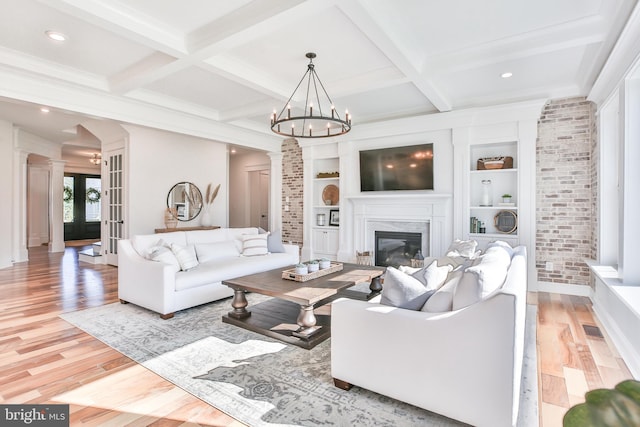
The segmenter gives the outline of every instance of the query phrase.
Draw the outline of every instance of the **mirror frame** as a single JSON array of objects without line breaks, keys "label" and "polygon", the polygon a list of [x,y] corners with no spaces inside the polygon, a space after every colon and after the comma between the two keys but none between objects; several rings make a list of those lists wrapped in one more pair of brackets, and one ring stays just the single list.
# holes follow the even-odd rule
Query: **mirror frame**
[{"label": "mirror frame", "polygon": [[[194,183],[187,181],[182,181],[175,184],[169,191],[167,195],[167,206],[174,217],[179,221],[187,222],[196,218],[201,213],[203,206],[203,198],[200,190]],[[181,191],[181,193],[176,192]]]}]

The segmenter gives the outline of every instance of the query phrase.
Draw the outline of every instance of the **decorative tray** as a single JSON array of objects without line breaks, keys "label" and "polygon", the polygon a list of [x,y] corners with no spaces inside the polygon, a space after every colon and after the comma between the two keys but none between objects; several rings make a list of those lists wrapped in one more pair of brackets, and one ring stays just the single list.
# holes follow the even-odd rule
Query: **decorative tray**
[{"label": "decorative tray", "polygon": [[339,188],[335,185],[331,184],[324,187],[322,194],[322,199],[325,205],[337,205],[339,202]]},{"label": "decorative tray", "polygon": [[299,282],[304,282],[324,276],[335,272],[343,270],[343,264],[341,263],[331,262],[330,267],[324,269],[320,269],[314,272],[306,274],[299,274],[295,273],[295,268],[287,269],[282,272],[282,278]]}]

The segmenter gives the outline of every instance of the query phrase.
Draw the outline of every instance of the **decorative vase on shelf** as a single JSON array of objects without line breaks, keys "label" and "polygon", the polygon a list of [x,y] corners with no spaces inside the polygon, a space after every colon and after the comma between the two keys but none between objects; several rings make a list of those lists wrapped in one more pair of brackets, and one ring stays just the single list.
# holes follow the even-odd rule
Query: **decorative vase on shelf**
[{"label": "decorative vase on shelf", "polygon": [[203,207],[201,214],[201,226],[208,227],[212,225],[212,222],[210,214],[209,205],[205,204]]},{"label": "decorative vase on shelf", "polygon": [[482,180],[482,186],[481,193],[480,206],[493,206],[492,199],[493,201],[492,188],[492,184],[491,180]]},{"label": "decorative vase on shelf", "polygon": [[213,223],[211,219],[210,213],[210,209],[214,201],[218,194],[220,187],[219,183],[214,189],[211,183],[209,183],[206,190],[202,212],[201,225],[207,227],[212,226]]},{"label": "decorative vase on shelf", "polygon": [[177,227],[177,223],[178,221],[175,214],[170,208],[166,208],[165,212],[164,213],[164,219],[165,227],[168,229],[172,229]]}]

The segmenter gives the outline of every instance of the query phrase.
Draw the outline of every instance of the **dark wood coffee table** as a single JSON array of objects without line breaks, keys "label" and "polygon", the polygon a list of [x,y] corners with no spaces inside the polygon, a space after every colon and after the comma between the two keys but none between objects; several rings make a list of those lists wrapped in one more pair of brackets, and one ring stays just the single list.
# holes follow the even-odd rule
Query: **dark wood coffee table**
[{"label": "dark wood coffee table", "polygon": [[[281,278],[284,268],[245,276],[221,282],[235,291],[231,306],[233,310],[223,316],[222,321],[308,349],[312,348],[330,336],[330,307],[326,305],[338,297],[345,296],[352,298],[368,299],[378,294],[382,289],[379,277],[385,272],[385,268],[343,263],[343,270],[304,282],[298,282]],[[244,292],[250,292],[275,297],[271,299],[251,307],[251,311],[247,310],[248,302]],[[351,291],[346,289],[363,282],[371,282],[368,293]]]}]

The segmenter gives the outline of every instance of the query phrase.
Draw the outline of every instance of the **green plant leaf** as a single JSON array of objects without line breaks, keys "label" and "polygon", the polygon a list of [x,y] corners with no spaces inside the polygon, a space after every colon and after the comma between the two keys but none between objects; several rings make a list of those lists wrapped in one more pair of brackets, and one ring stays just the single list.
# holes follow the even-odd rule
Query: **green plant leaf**
[{"label": "green plant leaf", "polygon": [[585,394],[585,403],[574,406],[563,417],[563,427],[631,427],[640,425],[640,382],[633,380],[628,380],[620,383],[613,389],[598,389],[590,391]]}]

